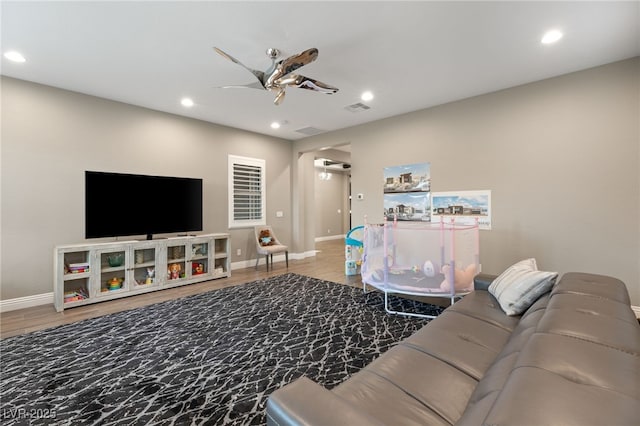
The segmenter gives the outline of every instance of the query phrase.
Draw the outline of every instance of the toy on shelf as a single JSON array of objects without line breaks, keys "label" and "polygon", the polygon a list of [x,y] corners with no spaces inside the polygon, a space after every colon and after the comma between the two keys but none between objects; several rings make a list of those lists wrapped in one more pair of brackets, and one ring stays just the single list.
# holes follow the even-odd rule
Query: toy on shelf
[{"label": "toy on shelf", "polygon": [[124,280],[123,278],[116,277],[112,277],[107,283],[107,290],[111,291],[120,289],[122,288],[122,284]]},{"label": "toy on shelf", "polygon": [[152,284],[154,279],[155,272],[155,268],[150,268],[149,266],[147,269],[147,272],[145,280],[145,284]]},{"label": "toy on shelf", "polygon": [[433,317],[407,312],[399,312],[391,310],[388,305],[387,294],[450,298],[451,303],[473,290],[474,277],[480,272],[478,224],[465,225],[442,221],[437,223],[401,222],[394,221],[381,224],[365,224],[364,253],[362,268],[363,289],[367,292],[367,284],[385,292],[385,309],[390,313],[424,317]]},{"label": "toy on shelf", "polygon": [[171,280],[180,278],[180,274],[182,270],[182,268],[181,264],[177,263],[173,263],[168,266],[168,271],[169,279]]},{"label": "toy on shelf", "polygon": [[204,273],[204,264],[202,263],[193,263],[192,266],[192,274],[195,275],[199,275]]}]

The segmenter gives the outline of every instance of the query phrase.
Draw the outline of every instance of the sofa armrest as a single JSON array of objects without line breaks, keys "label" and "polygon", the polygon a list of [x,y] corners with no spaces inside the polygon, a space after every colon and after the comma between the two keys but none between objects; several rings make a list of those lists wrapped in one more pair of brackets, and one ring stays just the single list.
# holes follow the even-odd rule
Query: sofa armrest
[{"label": "sofa armrest", "polygon": [[268,398],[266,412],[268,426],[297,425],[380,425],[377,420],[368,416],[365,412],[360,411],[330,391],[305,377],[301,377],[288,385],[272,393]]},{"label": "sofa armrest", "polygon": [[478,274],[474,279],[474,290],[488,290],[489,285],[497,278],[497,275],[483,274]]}]

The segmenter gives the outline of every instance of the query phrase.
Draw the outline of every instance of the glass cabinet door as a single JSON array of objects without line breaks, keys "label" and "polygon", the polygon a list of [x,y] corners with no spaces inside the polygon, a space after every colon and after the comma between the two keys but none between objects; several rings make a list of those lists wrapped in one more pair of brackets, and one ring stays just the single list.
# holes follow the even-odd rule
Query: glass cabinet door
[{"label": "glass cabinet door", "polygon": [[97,250],[97,265],[98,269],[97,274],[99,287],[97,290],[98,297],[110,295],[115,293],[124,292],[129,289],[129,284],[126,273],[128,260],[126,247],[120,248]]},{"label": "glass cabinet door", "polygon": [[57,310],[61,310],[65,307],[71,307],[85,303],[94,296],[91,286],[90,253],[89,250],[79,250],[60,253],[58,261],[59,263],[58,269],[62,272],[62,288],[59,290],[61,294],[56,294],[56,298],[55,302]]},{"label": "glass cabinet door", "polygon": [[163,276],[162,274],[157,274],[158,256],[158,250],[157,245],[150,245],[148,246],[134,246],[132,256],[133,261],[131,282],[134,289],[158,286]]},{"label": "glass cabinet door", "polygon": [[167,246],[167,260],[166,283],[169,284],[174,281],[185,279],[187,276],[187,246],[183,243],[169,243]]},{"label": "glass cabinet door", "polygon": [[209,242],[205,241],[202,242],[199,241],[190,243],[190,251],[191,255],[190,260],[191,272],[191,276],[206,275],[210,274],[210,269],[209,258],[211,249]]}]

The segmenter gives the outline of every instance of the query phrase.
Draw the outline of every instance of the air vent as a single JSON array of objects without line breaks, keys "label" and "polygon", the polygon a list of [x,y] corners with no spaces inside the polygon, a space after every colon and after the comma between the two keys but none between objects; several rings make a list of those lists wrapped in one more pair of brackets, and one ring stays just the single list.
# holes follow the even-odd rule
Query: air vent
[{"label": "air vent", "polygon": [[311,136],[312,135],[316,135],[324,132],[324,130],[312,127],[307,127],[295,130],[296,132],[307,135]]},{"label": "air vent", "polygon": [[350,164],[339,162],[334,161],[330,160],[324,160],[323,163],[325,167],[336,166],[338,166],[338,168],[347,169],[351,168]]},{"label": "air vent", "polygon": [[349,105],[345,107],[345,109],[351,112],[355,113],[368,110],[370,109],[370,107],[362,103],[354,103],[356,104]]},{"label": "air vent", "polygon": [[314,167],[324,169],[335,171],[341,171],[346,170],[351,168],[351,164],[330,160],[321,158],[314,160]]}]

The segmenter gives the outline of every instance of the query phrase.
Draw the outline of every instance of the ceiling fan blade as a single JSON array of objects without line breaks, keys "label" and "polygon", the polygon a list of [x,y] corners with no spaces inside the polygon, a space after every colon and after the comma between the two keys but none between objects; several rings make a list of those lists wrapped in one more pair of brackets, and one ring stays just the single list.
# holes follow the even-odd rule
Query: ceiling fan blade
[{"label": "ceiling fan blade", "polygon": [[246,66],[235,58],[218,48],[214,46],[214,50],[219,54],[228,60],[239,65],[247,70],[253,74],[258,80],[263,88],[265,88],[264,83],[264,72],[252,69]]},{"label": "ceiling fan blade", "polygon": [[274,100],[274,104],[276,105],[280,105],[284,99],[285,97],[285,89],[283,88],[281,88],[278,92]]},{"label": "ceiling fan blade", "polygon": [[[311,90],[327,94],[332,94],[338,92],[339,89],[330,85],[308,77],[300,75],[295,75],[293,81],[285,83],[286,84],[300,88]],[[289,80],[289,78],[286,79]]]},{"label": "ceiling fan blade", "polygon": [[250,83],[243,85],[232,85],[218,86],[215,88],[230,89],[253,89],[266,90],[262,85],[261,83],[255,82],[254,83]]},{"label": "ceiling fan blade", "polygon": [[319,52],[317,48],[310,48],[298,54],[289,57],[278,62],[278,68],[281,69],[281,76],[284,76],[316,60]]}]

